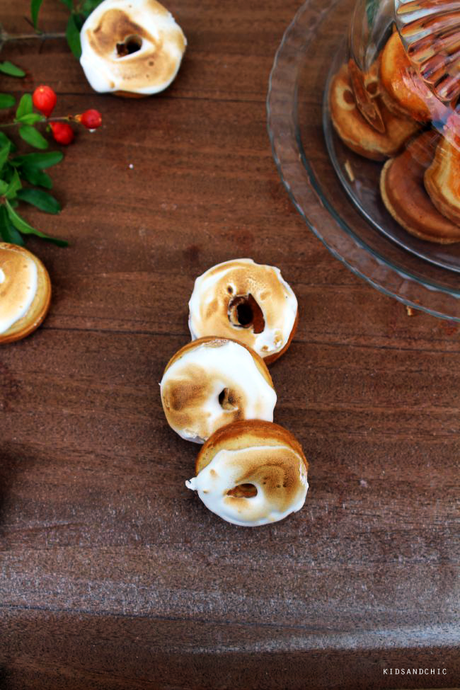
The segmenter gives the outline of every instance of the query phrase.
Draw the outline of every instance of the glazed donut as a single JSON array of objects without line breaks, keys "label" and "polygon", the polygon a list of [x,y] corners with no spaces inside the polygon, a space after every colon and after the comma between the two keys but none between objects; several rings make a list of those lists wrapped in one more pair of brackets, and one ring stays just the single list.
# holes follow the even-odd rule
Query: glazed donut
[{"label": "glazed donut", "polygon": [[160,385],[162,403],[166,418],[172,429],[184,439],[198,443],[203,443],[220,427],[240,419],[259,419],[272,421],[277,398],[271,377],[263,360],[249,348],[233,340],[214,337],[205,337],[188,344],[176,353],[167,365]]},{"label": "glazed donut", "polygon": [[[426,189],[433,203],[440,212],[453,223],[460,225],[460,134],[459,115],[454,115],[447,123],[445,135],[439,143],[431,166],[426,170],[424,179]],[[454,122],[457,129],[457,136],[453,127]],[[460,227],[457,232],[460,233]]]},{"label": "glazed donut", "polygon": [[44,319],[49,309],[51,297],[51,284],[47,270],[39,259],[23,247],[7,243],[0,243],[0,343],[8,343],[24,338],[38,328]]},{"label": "glazed donut", "polygon": [[396,30],[388,40],[380,56],[380,74],[382,87],[382,97],[387,108],[397,115],[403,115],[413,118],[419,122],[424,123],[434,120],[440,120],[445,117],[448,110],[435,96],[424,82],[407,56],[399,34]]},{"label": "glazed donut", "polygon": [[200,498],[209,510],[231,523],[241,526],[259,526],[279,521],[303,507],[308,489],[307,473],[308,464],[300,445],[292,434],[279,425],[256,420],[252,421],[238,421],[216,431],[201,449],[196,462],[196,476],[185,483],[188,488],[197,491]]},{"label": "glazed donut", "polygon": [[257,264],[250,258],[228,261],[214,266],[196,279],[194,289],[189,302],[189,327],[192,339],[210,335],[215,335],[235,339],[250,347],[268,363],[272,363],[286,351],[290,344],[297,326],[298,316],[297,298],[291,288],[282,277],[279,269],[271,266]]},{"label": "glazed donut", "polygon": [[186,46],[186,38],[170,13],[157,0],[104,0],[90,15],[83,26],[81,33],[82,54],[80,59],[81,65],[90,84],[95,91],[102,93],[107,92],[127,96],[146,96],[160,92],[167,88],[177,75]]},{"label": "glazed donut", "polygon": [[424,185],[424,175],[433,158],[434,151],[440,136],[430,130],[414,140],[400,156],[387,162],[382,170],[380,184],[382,198],[388,210],[398,223],[413,235],[421,239],[442,244],[448,244],[460,241],[460,227],[449,220],[437,209],[428,195]]},{"label": "glazed donut", "polygon": [[341,140],[352,150],[362,156],[373,160],[382,161],[397,154],[401,150],[405,143],[419,128],[418,124],[408,118],[394,115],[385,105],[381,98],[375,76],[376,70],[375,65],[368,75],[363,75],[363,84],[368,89],[372,86],[370,93],[375,92],[374,103],[380,114],[380,119],[374,115],[373,119],[377,126],[371,124],[359,109],[349,73],[349,66],[343,65],[332,81],[329,96],[329,105],[332,123]]}]

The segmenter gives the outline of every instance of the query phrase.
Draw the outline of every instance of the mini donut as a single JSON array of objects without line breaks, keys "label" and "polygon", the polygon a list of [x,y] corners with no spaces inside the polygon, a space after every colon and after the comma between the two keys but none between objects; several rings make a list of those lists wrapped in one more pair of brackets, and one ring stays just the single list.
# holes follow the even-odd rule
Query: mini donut
[{"label": "mini donut", "polygon": [[234,421],[242,419],[259,419],[272,421],[277,398],[271,377],[263,360],[253,351],[244,345],[233,340],[214,337],[205,337],[188,344],[176,353],[167,365],[160,385],[162,403],[166,418],[172,429],[184,439],[198,443],[203,443],[219,428]]},{"label": "mini donut", "polygon": [[186,46],[186,39],[181,29],[168,10],[155,0],[104,0],[90,15],[81,29],[81,41],[82,51],[80,63],[91,86],[95,91],[102,93],[108,92],[123,96],[145,96],[161,92],[170,85],[177,75]]},{"label": "mini donut", "polygon": [[256,264],[252,259],[245,258],[223,262],[211,268],[196,279],[194,289],[189,302],[189,327],[192,339],[210,335],[215,335],[235,339],[252,348],[268,365],[281,356],[289,347],[297,327],[298,317],[298,304],[295,294],[276,267]]},{"label": "mini donut", "polygon": [[10,243],[0,243],[0,343],[7,343],[22,339],[38,328],[44,319],[49,309],[51,298],[51,284],[48,272],[40,260],[25,248]]},{"label": "mini donut", "polygon": [[351,86],[357,107],[361,114],[374,129],[381,133],[385,133],[386,129],[378,103],[376,98],[379,94],[380,90],[377,61],[375,62],[367,74],[361,71],[358,67],[354,59],[350,59],[348,63],[348,74]]},{"label": "mini donut", "polygon": [[449,244],[460,241],[460,227],[454,224],[439,212],[428,195],[424,185],[424,175],[433,158],[434,152],[439,136],[431,131],[423,134],[411,143],[401,155],[387,162],[383,168],[381,175],[380,186],[382,198],[386,207],[395,220],[411,234],[421,239],[442,244]]},{"label": "mini donut", "polygon": [[446,137],[441,138],[432,163],[425,173],[424,181],[426,189],[434,205],[443,215],[455,224],[460,225],[460,129],[458,115],[456,115],[455,120],[459,136],[455,136],[455,130],[448,130],[455,118],[450,118],[446,128]]},{"label": "mini donut", "polygon": [[298,442],[290,432],[276,424],[257,420],[235,422],[216,431],[201,449],[196,462],[196,476],[185,483],[188,488],[197,491],[200,498],[208,509],[228,522],[241,526],[258,526],[276,522],[301,509],[304,505],[308,489],[307,473],[308,463]]},{"label": "mini donut", "polygon": [[449,110],[436,97],[424,82],[415,68],[410,61],[406,53],[399,33],[395,30],[385,45],[380,57],[380,74],[382,89],[382,96],[387,108],[397,115],[408,116],[421,123],[426,123],[432,120],[441,120]]},{"label": "mini donut", "polygon": [[[347,146],[360,155],[373,160],[382,161],[397,154],[401,150],[405,143],[419,128],[418,124],[408,118],[397,116],[390,112],[383,102],[376,85],[374,74],[364,75],[364,85],[368,91],[372,84],[370,94],[375,93],[374,103],[379,112],[379,120],[374,113],[374,121],[379,122],[377,130],[366,118],[360,110],[353,89],[348,66],[343,65],[333,79],[331,85],[329,99],[330,113],[333,125],[338,135]],[[382,122],[384,131],[382,132]]]}]

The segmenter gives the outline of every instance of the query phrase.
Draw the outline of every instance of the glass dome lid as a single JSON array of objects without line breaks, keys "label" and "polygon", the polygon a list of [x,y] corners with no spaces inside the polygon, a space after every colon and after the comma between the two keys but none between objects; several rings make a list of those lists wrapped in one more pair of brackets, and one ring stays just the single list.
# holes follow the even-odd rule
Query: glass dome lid
[{"label": "glass dome lid", "polygon": [[296,207],[311,230],[348,267],[378,289],[412,306],[439,316],[460,321],[460,115],[455,85],[457,36],[460,46],[460,30],[452,16],[460,12],[460,4],[421,0],[417,3],[400,0],[306,0],[287,30],[275,58],[268,93],[268,126],[274,157],[282,179]]},{"label": "glass dome lid", "polygon": [[374,170],[373,183],[378,192],[371,197],[358,182],[350,160],[345,168],[340,163],[336,148],[332,143],[330,153],[343,184],[353,201],[376,228],[410,251],[449,270],[460,271],[460,257],[454,252],[446,257],[437,248],[460,243],[460,114],[456,109],[460,85],[460,4],[426,0],[358,0],[350,27],[348,54],[332,75],[327,99],[332,126],[343,144],[361,157],[382,163],[378,171]]},{"label": "glass dome lid", "polygon": [[412,63],[417,69],[421,77],[439,99],[447,104],[455,103],[460,94],[460,3],[449,0],[395,0],[395,21],[407,54]]}]

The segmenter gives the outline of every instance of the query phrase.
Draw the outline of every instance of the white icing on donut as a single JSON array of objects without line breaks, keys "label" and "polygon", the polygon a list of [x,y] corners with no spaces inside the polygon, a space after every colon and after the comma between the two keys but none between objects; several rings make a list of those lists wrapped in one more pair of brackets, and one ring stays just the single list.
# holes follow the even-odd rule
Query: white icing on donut
[{"label": "white icing on donut", "polygon": [[0,334],[4,333],[15,323],[26,315],[32,304],[37,293],[38,279],[37,268],[33,260],[21,252],[2,246],[0,250]]},{"label": "white icing on donut", "polygon": [[[222,340],[217,340],[200,344],[188,350],[167,369],[160,384],[163,407],[169,424],[182,438],[201,444],[219,428],[239,419],[259,419],[273,422],[273,412],[277,398],[275,391],[262,374],[250,352],[238,343]],[[221,402],[220,395],[224,398]]]},{"label": "white icing on donut", "polygon": [[[303,507],[308,489],[307,473],[304,461],[290,446],[256,446],[234,450],[220,450],[206,467],[199,472],[198,476],[186,482],[188,488],[196,491],[207,508],[228,522],[241,526],[259,526],[281,520],[291,513],[299,510]],[[242,484],[250,484],[256,487],[258,494],[250,498],[231,495],[227,493]]]},{"label": "white icing on donut", "polygon": [[[171,14],[157,0],[105,0],[90,14],[81,31],[81,39],[82,53],[80,61],[86,76],[93,89],[98,92],[108,92],[123,91],[146,95],[157,93],[168,87],[177,75],[186,46],[186,38]],[[123,55],[124,46],[140,46],[133,52]]]},{"label": "white icing on donut", "polygon": [[[273,355],[283,350],[289,339],[295,323],[298,307],[297,299],[289,284],[282,278],[279,268],[257,264],[251,259],[246,258],[225,262],[214,266],[196,279],[194,289],[189,302],[189,327],[192,339],[210,335],[234,338],[251,347],[263,358]],[[237,297],[246,297],[251,294],[263,314],[264,327],[262,332],[256,334],[254,324],[244,328],[230,319],[231,307]]]}]

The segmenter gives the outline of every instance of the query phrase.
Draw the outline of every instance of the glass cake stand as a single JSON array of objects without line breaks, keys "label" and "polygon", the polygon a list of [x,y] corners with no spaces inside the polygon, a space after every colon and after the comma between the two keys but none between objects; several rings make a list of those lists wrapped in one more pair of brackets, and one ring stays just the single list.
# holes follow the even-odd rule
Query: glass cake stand
[{"label": "glass cake stand", "polygon": [[378,181],[381,164],[361,158],[345,147],[335,134],[330,122],[326,98],[330,77],[345,60],[348,29],[354,8],[354,0],[307,0],[299,10],[285,33],[276,55],[270,78],[267,102],[268,127],[274,158],[282,180],[295,206],[312,232],[323,242],[330,252],[356,274],[384,293],[412,307],[446,319],[460,321],[460,245],[437,245],[415,238],[399,227],[386,211],[378,196]]}]

